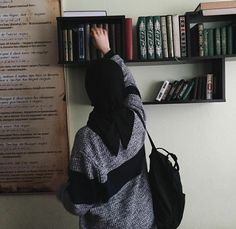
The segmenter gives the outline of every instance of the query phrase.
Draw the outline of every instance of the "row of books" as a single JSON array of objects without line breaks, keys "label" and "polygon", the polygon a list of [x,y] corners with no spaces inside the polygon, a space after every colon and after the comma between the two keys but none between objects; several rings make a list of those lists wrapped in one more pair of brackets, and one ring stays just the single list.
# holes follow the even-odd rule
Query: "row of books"
[{"label": "row of books", "polygon": [[156,101],[160,102],[165,101],[171,101],[176,100],[174,101],[187,100],[208,100],[213,99],[215,85],[216,83],[214,79],[213,74],[210,73],[203,76],[197,77],[195,77],[189,80],[184,80],[184,79],[172,81],[167,81],[169,80],[164,81],[160,89],[156,98]]},{"label": "row of books", "polygon": [[186,27],[186,23],[185,16],[173,15],[167,15],[165,16],[146,16],[148,17],[140,16],[138,19],[136,27],[137,27],[138,54],[138,58],[142,60],[148,59],[152,60],[153,59],[169,58],[180,57],[187,57],[187,48]]},{"label": "row of books", "polygon": [[107,30],[109,35],[110,45],[113,52],[118,54],[123,55],[122,47],[122,40],[121,24],[110,23],[102,24],[85,24],[80,24],[75,28],[62,29],[63,51],[63,60],[67,62],[86,61],[97,59],[102,57],[102,53],[96,50],[95,45],[94,47],[93,41],[90,35],[91,28],[94,26],[101,27]]},{"label": "row of books", "polygon": [[203,23],[199,23],[192,27],[190,31],[191,41],[191,47],[192,55],[197,56],[204,56],[225,55],[229,55],[233,54],[234,50],[234,46],[233,48],[234,43],[233,38],[234,40],[235,34],[234,36],[235,26],[231,24],[219,27],[211,28],[204,28],[204,24]]}]

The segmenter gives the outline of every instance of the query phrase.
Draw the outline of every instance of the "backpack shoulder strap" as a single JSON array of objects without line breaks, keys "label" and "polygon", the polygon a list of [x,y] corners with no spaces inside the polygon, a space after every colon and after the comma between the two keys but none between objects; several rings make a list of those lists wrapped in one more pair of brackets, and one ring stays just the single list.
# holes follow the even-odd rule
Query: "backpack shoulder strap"
[{"label": "backpack shoulder strap", "polygon": [[133,110],[138,116],[140,119],[144,127],[144,129],[145,129],[147,134],[152,147],[152,148],[156,149],[156,147],[147,129],[144,121],[141,115],[138,111],[134,110]]}]

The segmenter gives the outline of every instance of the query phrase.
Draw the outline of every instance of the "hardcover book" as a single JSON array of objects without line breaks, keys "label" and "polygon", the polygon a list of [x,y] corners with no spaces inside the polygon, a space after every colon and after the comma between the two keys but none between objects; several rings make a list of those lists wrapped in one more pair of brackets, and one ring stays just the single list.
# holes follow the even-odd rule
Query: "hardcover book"
[{"label": "hardcover book", "polygon": [[155,53],[156,59],[159,59],[163,57],[162,50],[162,42],[161,25],[160,16],[155,16],[153,17],[154,23],[154,39],[155,49]]},{"label": "hardcover book", "polygon": [[79,25],[77,32],[77,37],[78,41],[77,39],[78,45],[78,59],[80,60],[84,60],[85,58],[85,44],[84,42],[85,38],[84,40],[85,36],[84,25]]},{"label": "hardcover book", "polygon": [[186,91],[186,90],[188,86],[189,81],[184,81],[183,86],[178,95],[177,96],[177,100],[179,100],[183,99],[183,96]]},{"label": "hardcover book", "polygon": [[125,18],[125,54],[126,60],[133,60],[133,40],[132,23],[132,18]]},{"label": "hardcover book", "polygon": [[200,24],[196,24],[193,28],[192,27],[190,31],[191,41],[191,48],[194,56],[204,56],[204,51],[203,44],[204,46],[203,39],[203,32],[204,28],[202,23],[198,23]]},{"label": "hardcover book", "polygon": [[179,19],[179,15],[172,15],[173,31],[173,36],[174,52],[174,56],[177,57],[181,57],[180,44],[180,34]]},{"label": "hardcover book", "polygon": [[180,92],[182,89],[184,85],[185,81],[184,79],[181,79],[178,83],[176,87],[176,91],[175,89],[173,96],[172,97],[173,100],[176,100],[178,97],[180,93]]},{"label": "hardcover book", "polygon": [[174,93],[175,89],[176,90],[178,83],[178,82],[176,79],[172,84],[172,85],[168,94],[166,98],[167,102],[168,101],[172,100]]},{"label": "hardcover book", "polygon": [[168,87],[169,83],[169,81],[164,81],[160,89],[156,98],[157,101],[161,101],[164,95],[164,94]]},{"label": "hardcover book", "polygon": [[206,79],[206,99],[212,99],[213,97],[213,74],[209,74],[211,73],[207,74]]},{"label": "hardcover book", "polygon": [[205,100],[206,99],[206,95],[207,83],[207,76],[205,75],[203,76],[202,77],[202,82],[201,95],[201,99]]},{"label": "hardcover book", "polygon": [[200,99],[198,100],[202,99],[202,95],[203,83],[203,78],[201,75],[198,79],[198,83],[197,94],[197,99]]},{"label": "hardcover book", "polygon": [[209,28],[208,31],[208,52],[209,56],[214,56],[214,30],[213,28]]},{"label": "hardcover book", "polygon": [[166,58],[170,57],[169,56],[168,46],[167,35],[167,29],[166,20],[166,16],[162,16],[160,17],[161,21],[161,30],[162,38],[163,52],[163,56]]},{"label": "hardcover book", "polygon": [[172,82],[169,82],[169,83],[166,90],[165,91],[163,96],[161,100],[161,101],[165,101],[167,97],[167,96],[169,93],[172,86]]},{"label": "hardcover book", "polygon": [[192,96],[192,99],[197,99],[198,85],[199,77],[196,77],[192,80],[194,80],[194,84]]},{"label": "hardcover book", "polygon": [[138,18],[137,25],[137,33],[138,49],[138,56],[140,60],[144,60],[147,59],[147,45],[146,28],[146,21],[145,17],[142,17],[142,16]]},{"label": "hardcover book", "polygon": [[184,94],[182,99],[185,100],[186,100],[190,97],[192,89],[193,89],[194,84],[194,80],[193,79],[189,81],[188,84],[187,88]]},{"label": "hardcover book", "polygon": [[226,34],[227,40],[227,54],[232,55],[233,53],[233,34],[232,25],[228,25],[227,28],[227,36]]},{"label": "hardcover book", "polygon": [[150,59],[155,59],[154,42],[154,29],[153,18],[152,16],[148,16],[147,18],[146,16],[146,23],[147,39],[147,58]]},{"label": "hardcover book", "polygon": [[236,14],[236,7],[232,8],[228,8],[214,9],[202,10],[202,15],[205,16],[221,15],[225,15]]},{"label": "hardcover book", "polygon": [[226,27],[224,26],[220,28],[221,32],[221,45],[222,55],[226,55],[227,52],[226,49],[227,51],[226,46]]},{"label": "hardcover book", "polygon": [[185,17],[186,16],[183,15],[179,16],[180,28],[180,43],[181,57],[186,57],[187,55],[187,45],[186,30],[186,26]]},{"label": "hardcover book", "polygon": [[204,56],[208,56],[209,55],[208,48],[208,29],[205,29],[204,27],[203,35],[203,39],[204,39],[203,43],[204,51]]},{"label": "hardcover book", "polygon": [[195,10],[195,11],[206,10],[216,9],[229,8],[236,8],[236,1],[217,1],[213,2],[208,2],[200,3]]},{"label": "hardcover book", "polygon": [[90,24],[85,24],[85,58],[88,62],[91,58],[90,57]]},{"label": "hardcover book", "polygon": [[235,14],[236,12],[236,1],[217,1],[215,2],[210,2],[200,3],[195,10],[195,12],[198,11],[202,11],[203,16],[221,15],[231,14]]},{"label": "hardcover book", "polygon": [[174,57],[174,48],[173,33],[173,28],[172,15],[168,15],[166,16],[167,24],[167,33],[168,49],[168,53],[169,57]]},{"label": "hardcover book", "polygon": [[221,31],[219,27],[218,27],[214,29],[215,33],[215,43],[214,41],[215,47],[215,54],[217,55],[221,55]]}]

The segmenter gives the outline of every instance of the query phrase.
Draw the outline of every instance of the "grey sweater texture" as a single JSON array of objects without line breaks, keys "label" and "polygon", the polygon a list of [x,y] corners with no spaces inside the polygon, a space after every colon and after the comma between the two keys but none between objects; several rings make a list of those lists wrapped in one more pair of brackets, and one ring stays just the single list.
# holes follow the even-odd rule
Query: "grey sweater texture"
[{"label": "grey sweater texture", "polygon": [[[112,155],[104,144],[101,138],[87,126],[82,127],[76,134],[70,160],[69,175],[69,180],[61,192],[60,199],[67,210],[71,213],[80,216],[79,224],[81,229],[151,229],[155,228],[152,200],[147,174],[146,158],[144,146],[145,136],[145,130],[141,121],[135,112],[134,124],[131,138],[126,150],[121,145],[117,156]],[[139,95],[130,93],[125,100],[125,106],[140,113],[145,121],[145,115],[141,99]],[[131,86],[136,87],[132,74],[125,64],[122,58],[118,55],[115,55],[110,58],[117,63],[122,69],[124,77],[125,87]]]}]

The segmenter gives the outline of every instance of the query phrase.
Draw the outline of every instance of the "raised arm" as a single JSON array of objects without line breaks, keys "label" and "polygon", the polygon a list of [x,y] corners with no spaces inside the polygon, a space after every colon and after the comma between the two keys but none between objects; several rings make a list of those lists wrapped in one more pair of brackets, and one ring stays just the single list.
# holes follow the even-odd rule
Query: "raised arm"
[{"label": "raised arm", "polygon": [[125,105],[129,107],[131,109],[133,109],[139,112],[142,116],[145,121],[145,115],[141,98],[140,93],[135,83],[135,81],[130,70],[129,69],[125,64],[123,59],[118,55],[116,55],[111,51],[109,41],[108,34],[106,30],[101,28],[95,27],[94,26],[91,30],[91,35],[94,39],[94,46],[104,54],[104,58],[109,58],[116,62],[122,69],[124,77],[124,80],[126,91],[127,96],[125,101]]}]

